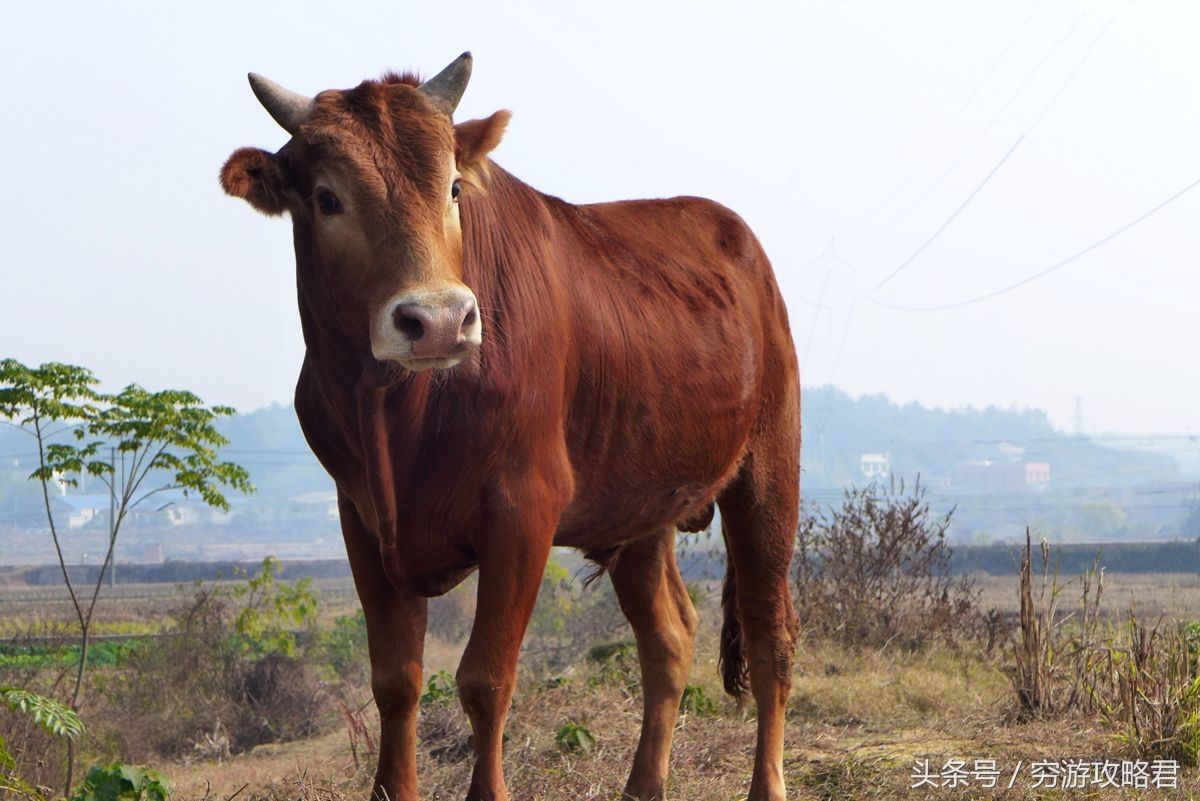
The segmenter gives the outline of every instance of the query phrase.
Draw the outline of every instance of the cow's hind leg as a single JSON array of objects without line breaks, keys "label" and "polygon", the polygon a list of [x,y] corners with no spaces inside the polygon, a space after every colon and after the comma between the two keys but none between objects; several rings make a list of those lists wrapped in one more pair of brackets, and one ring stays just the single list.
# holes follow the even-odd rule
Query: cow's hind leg
[{"label": "cow's hind leg", "polygon": [[674,528],[670,527],[624,546],[608,568],[620,604],[634,631],[640,661],[644,699],[644,713],[641,734],[631,773],[625,789],[625,798],[640,801],[655,801],[664,797],[670,747],[682,694],[691,670],[697,616],[677,566],[674,547]]},{"label": "cow's hind leg", "polygon": [[789,589],[790,564],[798,515],[798,481],[792,467],[796,459],[780,450],[778,460],[762,460],[752,451],[734,481],[718,498],[729,559],[725,604],[726,623],[721,647],[727,688],[737,690],[747,671],[757,715],[757,747],[748,801],[783,801],[786,795],[783,776],[783,736],[797,626]]}]

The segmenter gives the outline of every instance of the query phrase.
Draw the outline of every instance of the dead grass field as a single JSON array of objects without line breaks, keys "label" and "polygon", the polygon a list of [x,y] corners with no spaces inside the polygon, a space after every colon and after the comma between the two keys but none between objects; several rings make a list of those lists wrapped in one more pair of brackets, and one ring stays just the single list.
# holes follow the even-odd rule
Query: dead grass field
[{"label": "dead grass field", "polygon": [[[1092,721],[1011,722],[1006,701],[1010,689],[1000,669],[979,659],[939,647],[921,654],[849,653],[836,649],[806,647],[800,652],[786,744],[785,768],[792,799],[989,798],[1000,799],[1113,798],[1191,799],[1200,795],[1200,778],[1192,772],[1180,774],[1175,790],[1045,790],[1035,787],[1030,765],[1036,760],[1124,760],[1118,744]],[[506,765],[513,799],[575,799],[617,801],[636,743],[640,700],[614,687],[588,688],[583,669],[565,685],[552,689],[524,685],[510,717]],[[169,768],[180,799],[230,799],[234,794],[262,801],[365,799],[370,779],[368,765],[355,765],[345,730],[335,730],[306,742],[265,746],[220,764],[202,763]],[[715,716],[684,715],[677,729],[669,799],[708,801],[744,798],[754,742],[752,717],[722,698]],[[460,799],[468,782],[471,762],[465,750],[467,733],[457,709],[433,711],[434,715],[459,720],[444,725],[422,744],[421,764],[424,798]],[[939,771],[950,759],[968,764],[995,759],[1002,788],[914,789],[914,766],[922,759]],[[597,740],[597,750],[588,756],[561,753],[553,734],[567,721],[585,724]],[[699,660],[692,678],[717,699],[712,653]],[[1021,765],[1013,790],[1005,785]]]},{"label": "dead grass field", "polygon": [[[912,654],[892,647],[862,651],[804,642],[799,649],[787,732],[785,769],[791,798],[800,799],[1006,799],[1131,798],[1186,799],[1200,797],[1200,774],[1194,769],[1181,769],[1172,788],[1102,787],[1051,788],[1036,776],[1034,763],[1079,760],[1115,765],[1132,759],[1101,721],[1091,718],[1016,722],[1007,671],[1011,661],[1011,645],[1002,642],[989,657],[978,644],[938,645]],[[640,715],[638,691],[604,678],[602,666],[581,661],[550,682],[545,671],[527,663],[507,731],[506,767],[513,799],[592,799],[617,801],[635,748]],[[322,710],[321,734],[301,741],[266,745],[220,761],[199,759],[156,766],[174,783],[176,800],[335,801],[366,798],[373,763],[366,740],[353,736],[337,707]],[[720,692],[716,663],[716,612],[710,607],[705,613],[692,680],[717,704],[712,714],[684,714],[678,726],[668,798],[689,801],[726,801],[745,797],[754,742],[753,710],[739,709]],[[421,781],[425,799],[458,799],[465,792],[471,767],[465,720],[456,704],[426,708],[422,722]],[[1105,607],[1114,613],[1133,605],[1143,619],[1161,614],[1184,620],[1200,619],[1200,582],[1194,574],[1105,577]],[[160,587],[127,592],[108,600],[107,620],[132,615],[151,619],[170,603],[174,590]],[[66,610],[59,598],[22,596],[17,587],[0,590],[0,622],[35,615],[49,619]],[[924,763],[939,781],[958,760],[970,771],[990,759],[996,763],[997,788],[986,788],[977,778],[955,788],[914,787]],[[981,606],[1014,613],[1018,607],[1016,577],[980,577]],[[563,752],[554,736],[567,722],[585,726],[595,738],[596,748],[589,754]],[[354,608],[348,582],[321,582],[323,620]],[[426,673],[454,669],[462,646],[430,637],[427,647]],[[361,721],[372,734],[377,721],[365,690],[358,690],[348,707],[361,708]],[[1064,609],[1077,601],[1078,590],[1068,576],[1060,581]]]},{"label": "dead grass field", "polygon": [[[1141,618],[1152,619],[1161,615],[1182,620],[1200,619],[1200,575],[1193,573],[1147,574],[1106,573],[1104,579],[1104,606],[1110,614],[1123,613],[1133,608]],[[980,593],[980,606],[984,609],[996,609],[1014,614],[1018,609],[1016,588],[1017,576],[996,576],[981,574],[974,577],[976,586]],[[1063,575],[1057,578],[1064,603],[1077,603],[1080,596],[1080,576]]]}]

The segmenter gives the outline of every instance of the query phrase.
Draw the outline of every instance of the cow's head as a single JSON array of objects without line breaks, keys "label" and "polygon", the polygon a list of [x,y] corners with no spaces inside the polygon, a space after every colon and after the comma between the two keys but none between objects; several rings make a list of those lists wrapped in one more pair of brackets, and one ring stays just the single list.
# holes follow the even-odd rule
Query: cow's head
[{"label": "cow's head", "polygon": [[382,362],[397,363],[412,370],[452,367],[479,348],[484,331],[475,295],[463,282],[459,197],[476,185],[488,153],[498,144],[508,120],[508,111],[454,127],[450,119],[465,89],[471,70],[471,55],[466,52],[435,77],[421,84],[413,77],[392,75],[343,91],[323,91],[313,99],[290,91],[260,76],[250,74],[251,88],[268,112],[293,137],[277,154],[253,148],[238,149],[223,166],[220,178],[225,191],[269,215],[292,215],[301,285],[327,296],[321,304],[335,319],[322,321]]}]

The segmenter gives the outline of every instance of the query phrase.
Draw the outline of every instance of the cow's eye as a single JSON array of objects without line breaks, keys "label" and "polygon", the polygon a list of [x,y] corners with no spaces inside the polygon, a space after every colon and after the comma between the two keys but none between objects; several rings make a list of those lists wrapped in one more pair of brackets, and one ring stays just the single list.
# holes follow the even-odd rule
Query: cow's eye
[{"label": "cow's eye", "polygon": [[341,213],[342,207],[340,201],[335,194],[327,189],[322,189],[317,192],[316,199],[317,206],[322,215],[328,216]]},{"label": "cow's eye", "polygon": [[457,201],[460,195],[461,191],[461,182],[459,179],[455,179],[452,184],[451,190],[451,194],[452,200]]}]

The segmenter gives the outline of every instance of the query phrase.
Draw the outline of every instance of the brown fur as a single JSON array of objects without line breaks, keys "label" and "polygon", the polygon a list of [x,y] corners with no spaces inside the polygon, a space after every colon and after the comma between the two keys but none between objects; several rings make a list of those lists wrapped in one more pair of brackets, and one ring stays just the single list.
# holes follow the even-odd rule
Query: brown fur
[{"label": "brown fur", "polygon": [[[458,674],[461,699],[472,724],[477,760],[467,799],[506,799],[500,757],[504,721],[515,685],[515,662],[551,544],[576,546],[607,568],[637,638],[643,665],[646,717],[625,797],[661,799],[674,720],[690,668],[696,618],[674,560],[673,531],[679,523],[695,525],[721,506],[730,561],[722,651],[726,686],[735,693],[750,685],[758,706],[759,737],[749,798],[782,800],[782,732],[795,630],[786,575],[798,513],[799,405],[798,371],[784,308],[767,259],[745,222],[715,202],[694,198],[574,206],[531,189],[487,159],[508,122],[507,111],[455,127],[415,90],[412,77],[391,75],[344,92],[322,92],[313,118],[279,154],[240,149],[222,169],[222,186],[270,214],[286,206],[294,221],[300,310],[307,348],[295,404],[309,443],[338,484],[344,535],[368,624],[374,688],[382,722],[376,798],[416,799],[415,726],[426,596],[444,592],[479,566],[479,613]],[[374,293],[434,270],[450,271],[475,293],[483,323],[482,347],[471,358],[440,374],[416,373],[374,361],[365,334],[366,295],[347,290],[346,265],[327,265],[316,240],[310,196],[318,169],[335,169],[349,183],[367,238]],[[466,179],[459,205],[461,248],[445,239],[442,219],[449,153]]]}]

